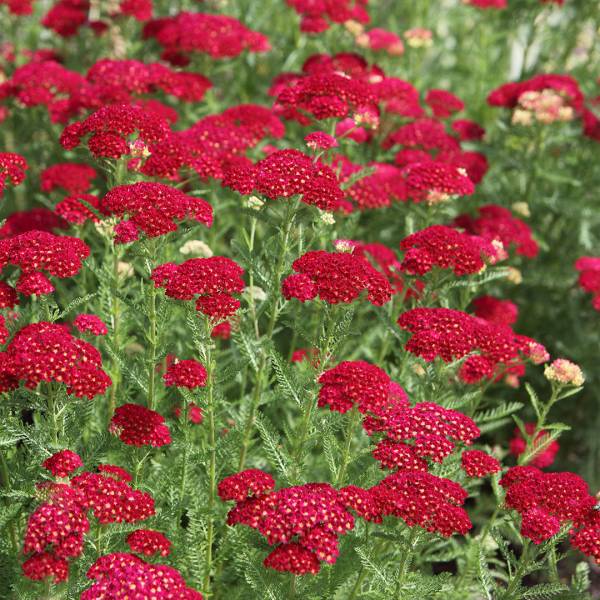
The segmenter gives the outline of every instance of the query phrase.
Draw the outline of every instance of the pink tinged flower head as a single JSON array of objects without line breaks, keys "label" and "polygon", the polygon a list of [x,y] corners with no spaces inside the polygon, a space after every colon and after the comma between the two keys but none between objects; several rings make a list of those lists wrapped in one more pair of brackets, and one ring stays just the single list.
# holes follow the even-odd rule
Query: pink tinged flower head
[{"label": "pink tinged flower head", "polygon": [[171,542],[165,535],[158,531],[146,529],[140,529],[132,532],[127,536],[126,541],[131,551],[147,556],[151,556],[158,554],[163,557],[170,555]]},{"label": "pink tinged flower head", "polygon": [[103,336],[108,334],[108,329],[106,325],[97,315],[89,314],[81,314],[74,319],[73,324],[81,333],[89,333],[95,336]]},{"label": "pink tinged flower head", "polygon": [[201,363],[192,359],[187,359],[174,362],[169,365],[166,372],[163,376],[164,381],[166,386],[185,387],[189,389],[193,389],[199,387],[205,387],[207,379],[207,371]]},{"label": "pink tinged flower head", "polygon": [[67,477],[75,470],[83,466],[83,463],[80,456],[71,450],[65,449],[54,454],[43,462],[42,466],[46,469],[51,472],[53,476],[63,478]]},{"label": "pink tinged flower head", "polygon": [[249,469],[227,477],[222,480],[218,486],[218,494],[222,501],[229,501],[233,500],[237,502],[243,501],[250,497],[255,497],[260,496],[273,490],[275,486],[275,482],[272,476],[269,474],[257,469]]},{"label": "pink tinged flower head", "polygon": [[127,227],[127,231],[119,230],[118,234],[124,243],[138,239],[140,231],[149,237],[157,237],[177,230],[177,222],[188,220],[193,220],[209,227],[212,225],[213,213],[211,205],[203,199],[187,195],[178,189],[160,183],[148,182],[140,182],[130,185],[118,186],[109,191],[99,204],[99,208],[102,213],[124,219],[120,224]]},{"label": "pink tinged flower head", "polygon": [[462,468],[469,477],[481,477],[501,471],[501,464],[496,458],[480,450],[468,450],[462,452],[461,459],[461,464]]},{"label": "pink tinged flower head", "polygon": [[25,179],[25,172],[28,167],[27,163],[24,157],[19,154],[13,153],[0,152],[0,197],[1,197],[8,181],[14,186],[20,185]]},{"label": "pink tinged flower head", "polygon": [[544,368],[544,375],[547,380],[563,385],[567,385],[579,387],[583,385],[585,379],[581,369],[578,365],[566,359],[559,358],[555,360],[549,365]]},{"label": "pink tinged flower head", "polygon": [[332,136],[324,132],[316,131],[305,136],[304,140],[306,144],[310,149],[315,150],[328,150],[339,146],[338,141]]},{"label": "pink tinged flower head", "polygon": [[16,333],[2,354],[3,359],[0,363],[0,370],[2,385],[5,389],[15,389],[21,380],[27,388],[33,388],[43,381],[63,383],[67,386],[67,393],[80,397],[93,398],[104,393],[111,384],[111,379],[102,369],[101,355],[95,347],[88,343],[72,336],[64,326],[45,322],[38,322],[26,326]]},{"label": "pink tinged flower head", "polygon": [[172,298],[186,301],[193,300],[197,295],[196,310],[218,321],[224,320],[235,313],[241,304],[232,294],[241,294],[245,286],[242,278],[244,271],[236,262],[228,258],[215,256],[216,257],[190,259],[179,265],[168,263],[156,267],[153,271],[151,277],[157,287],[164,287],[166,295]]},{"label": "pink tinged flower head", "polygon": [[[330,253],[325,251],[311,251],[294,261],[292,267],[302,278],[292,275],[293,279],[288,282],[289,278],[283,281],[284,294],[294,297],[309,299],[317,294],[324,301],[330,304],[350,303],[357,299],[362,292],[367,292],[367,300],[375,305],[380,306],[389,301],[392,295],[392,289],[387,279],[380,273],[363,257],[343,252]],[[314,287],[309,286],[311,281]]]},{"label": "pink tinged flower head", "polygon": [[147,445],[157,447],[170,444],[171,440],[170,432],[161,414],[137,404],[125,404],[116,409],[109,426],[109,431],[117,436],[126,444],[136,446],[143,446]]}]

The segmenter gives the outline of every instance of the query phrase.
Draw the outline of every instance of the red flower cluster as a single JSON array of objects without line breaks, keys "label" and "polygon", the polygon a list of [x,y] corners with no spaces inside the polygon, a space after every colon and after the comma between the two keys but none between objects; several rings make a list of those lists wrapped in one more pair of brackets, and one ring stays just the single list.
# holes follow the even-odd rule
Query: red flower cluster
[{"label": "red flower cluster", "polygon": [[35,0],[0,0],[0,5],[5,5],[12,14],[17,15],[28,15],[32,13],[32,5]]},{"label": "red flower cluster", "polygon": [[345,413],[356,405],[361,413],[371,412],[379,415],[388,404],[391,381],[388,375],[380,368],[364,361],[344,361],[333,368],[323,372],[318,381],[321,386],[319,391],[318,402],[319,407],[329,406],[329,410]]},{"label": "red flower cluster", "polygon": [[10,214],[6,219],[5,223],[0,229],[0,239],[9,238],[31,231],[53,232],[58,229],[68,229],[68,224],[66,221],[49,209],[41,207],[27,210],[28,211],[17,211]]},{"label": "red flower cluster", "polygon": [[39,294],[49,294],[55,290],[48,279],[41,271],[46,270],[50,275],[61,278],[71,277],[77,274],[81,268],[82,262],[89,254],[89,248],[81,239],[72,237],[62,237],[42,231],[30,231],[0,241],[0,271],[10,264],[20,268],[21,274],[16,285],[17,291],[26,295]]},{"label": "red flower cluster", "polygon": [[147,445],[158,447],[171,443],[170,431],[164,423],[165,419],[159,413],[137,404],[125,404],[116,409],[109,426],[109,431],[117,436],[126,444],[138,447]]},{"label": "red flower cluster", "polygon": [[83,463],[80,456],[74,452],[68,449],[64,449],[54,454],[43,462],[42,466],[46,469],[51,472],[53,476],[63,478],[67,477],[75,470],[83,466]]},{"label": "red flower cluster", "polygon": [[474,310],[476,316],[490,322],[508,326],[512,325],[517,321],[518,315],[518,306],[509,300],[504,300],[488,295],[483,295],[473,300],[472,303]]},{"label": "red flower cluster", "polygon": [[300,28],[302,32],[317,34],[329,29],[331,23],[343,23],[350,20],[365,24],[369,22],[370,18],[366,10],[368,0],[286,0],[286,3],[296,11],[302,18]]},{"label": "red flower cluster", "polygon": [[211,257],[190,259],[179,265],[168,263],[159,266],[153,270],[151,277],[157,287],[163,287],[167,296],[181,300],[192,300],[197,294],[196,309],[215,320],[223,320],[235,313],[240,306],[240,302],[231,295],[241,293],[245,287],[242,277],[244,271],[235,261],[224,257]]},{"label": "red flower cluster", "polygon": [[190,55],[196,53],[204,53],[216,59],[234,57],[246,50],[252,52],[264,52],[270,49],[268,39],[263,34],[250,30],[233,17],[203,13],[192,13],[183,11],[174,16],[155,19],[147,23],[144,28],[144,38],[155,38],[163,48],[162,58],[174,64],[185,65],[190,62]]},{"label": "red flower cluster", "polygon": [[436,161],[414,162],[405,168],[407,192],[408,196],[416,202],[426,202],[432,204],[448,200],[452,197],[470,195],[474,193],[475,188],[474,184],[463,167]]},{"label": "red flower cluster", "polygon": [[297,575],[319,572],[320,562],[335,563],[339,552],[339,537],[354,528],[354,517],[347,511],[340,493],[327,483],[313,483],[272,491],[273,483],[268,475],[258,476],[256,469],[239,473],[221,482],[219,491],[223,500],[236,499],[236,506],[230,510],[227,520],[229,525],[242,524],[258,530],[267,540],[268,544],[277,546],[264,561],[265,566],[281,571],[289,571]]},{"label": "red flower cluster", "polygon": [[50,166],[42,171],[40,176],[42,192],[50,192],[58,188],[65,190],[70,195],[84,194],[90,189],[92,180],[97,177],[97,173],[95,169],[86,164],[74,163],[61,163]]},{"label": "red flower cluster", "polygon": [[418,308],[402,313],[397,322],[401,328],[410,331],[413,335],[406,345],[406,349],[427,361],[431,361],[438,356],[447,363],[462,358],[472,353],[478,353],[468,357],[461,367],[459,376],[466,383],[477,383],[483,379],[501,375],[509,371],[513,376],[523,374],[524,366],[521,357],[529,357],[533,360],[537,360],[538,350],[544,348],[529,338],[515,334],[509,326],[483,320],[463,312],[444,308]]},{"label": "red flower cluster", "polygon": [[137,135],[136,139],[147,145],[159,142],[168,136],[169,127],[166,121],[155,113],[147,111],[142,108],[126,104],[105,105],[85,119],[68,125],[63,131],[60,138],[60,142],[65,149],[71,150],[80,145],[82,140],[85,136],[90,135],[87,144],[90,151],[94,156],[117,159],[133,153],[133,148],[131,142],[133,134]]},{"label": "red flower cluster", "polygon": [[[529,463],[532,466],[541,469],[548,467],[553,464],[556,455],[560,448],[559,442],[553,439],[541,452],[537,453]],[[517,426],[513,431],[514,437],[510,440],[509,447],[510,452],[513,456],[517,457],[524,453],[527,448],[527,443]],[[530,437],[535,433],[536,427],[536,423],[525,423],[525,431]],[[536,435],[532,443],[541,442],[549,432],[545,430],[540,430]]]},{"label": "red flower cluster", "polygon": [[495,473],[501,471],[501,464],[496,458],[480,450],[470,450],[468,451],[464,451],[461,456],[461,465],[466,474],[470,477],[483,477],[489,474]]},{"label": "red flower cluster", "polygon": [[101,356],[99,351],[87,342],[73,337],[64,326],[45,322],[39,322],[25,326],[15,334],[4,352],[0,353],[0,386],[3,391],[15,389],[21,380],[28,388],[35,388],[41,381],[64,383],[67,387],[67,393],[80,397],[93,398],[104,393],[111,384],[111,379],[102,369]]},{"label": "red flower cluster", "polygon": [[478,273],[485,269],[487,263],[493,264],[500,258],[497,250],[491,243],[480,237],[458,232],[452,228],[440,225],[434,225],[406,237],[401,241],[400,246],[406,253],[400,268],[405,272],[414,275],[423,275],[431,270],[434,266],[443,269],[452,269],[457,276]]},{"label": "red flower cluster", "polygon": [[561,525],[569,522],[577,526],[583,523],[585,518],[595,505],[595,498],[590,495],[586,482],[577,475],[569,472],[545,473],[534,467],[523,467],[517,466],[509,469],[499,483],[506,489],[505,502],[508,508],[516,510],[522,517],[521,534],[538,544],[558,533]]},{"label": "red flower cluster", "polygon": [[342,253],[331,253],[324,251],[310,251],[294,261],[292,267],[297,274],[288,276],[282,283],[282,293],[286,299],[296,298],[303,301],[314,299],[317,295],[324,301],[331,304],[350,303],[357,299],[363,291],[367,292],[367,300],[375,305],[380,306],[389,301],[392,295],[392,289],[386,278],[371,266],[365,258],[354,254]]},{"label": "red flower cluster", "polygon": [[183,600],[202,600],[202,595],[198,592],[187,586],[181,574],[175,568],[165,565],[148,563],[134,555],[126,553],[115,553],[102,556],[95,561],[87,572],[87,577],[95,582],[81,594],[81,600],[103,600],[109,598],[140,600],[148,597],[149,589],[156,600],[167,600],[177,598]]},{"label": "red flower cluster", "polygon": [[425,99],[426,104],[431,108],[433,115],[437,118],[449,118],[451,115],[464,109],[465,105],[463,101],[455,95],[445,90],[439,89],[432,89],[427,92]]},{"label": "red flower cluster", "polygon": [[106,325],[97,315],[89,314],[81,314],[74,319],[73,324],[79,331],[83,333],[87,332],[96,336],[108,335],[108,329]]},{"label": "red flower cluster", "polygon": [[157,237],[177,230],[176,220],[192,219],[209,227],[212,225],[213,214],[211,205],[201,198],[190,196],[175,188],[160,183],[148,182],[141,182],[130,185],[118,186],[109,191],[100,202],[99,207],[103,214],[129,218],[122,221],[115,227],[116,239],[117,243],[126,243],[138,240],[140,230],[149,237]]},{"label": "red flower cluster", "polygon": [[[400,274],[401,268],[401,264],[395,252],[390,248],[383,244],[377,242],[371,243],[364,243],[352,240],[339,240],[335,242],[336,248],[341,250],[347,243],[351,246],[353,254],[367,258],[375,268],[385,275],[392,287],[394,293],[399,293],[403,291],[405,284]],[[406,293],[406,297],[410,297],[415,295],[414,291],[410,289]]]},{"label": "red flower cluster", "polygon": [[539,249],[537,242],[533,239],[531,230],[527,224],[513,216],[508,209],[495,205],[487,205],[479,208],[477,218],[465,214],[458,217],[454,220],[454,225],[491,242],[498,239],[507,250],[514,246],[517,254],[530,258],[537,256]]},{"label": "red flower cluster", "polygon": [[225,173],[223,183],[243,194],[248,194],[255,191],[271,199],[284,198],[301,195],[304,203],[316,206],[322,210],[334,211],[345,208],[344,195],[340,188],[335,173],[331,168],[319,161],[315,161],[298,150],[282,150],[274,152],[254,165],[243,163],[238,164],[232,163]]},{"label": "red flower cluster", "polygon": [[140,529],[132,532],[127,536],[126,541],[132,552],[148,556],[152,556],[158,553],[162,556],[166,556],[170,554],[171,542],[163,533],[157,531],[144,529]]},{"label": "red flower cluster", "polygon": [[600,257],[580,257],[575,263],[575,269],[580,272],[578,282],[580,287],[585,291],[593,295],[592,304],[595,310],[600,311]]},{"label": "red flower cluster", "polygon": [[6,153],[2,152],[0,155],[0,197],[2,196],[8,180],[14,186],[21,184],[25,179],[25,172],[28,167],[27,163],[24,157],[19,154],[13,153]]},{"label": "red flower cluster", "polygon": [[166,372],[163,377],[166,386],[185,387],[189,389],[193,389],[199,387],[205,387],[207,380],[207,371],[201,363],[192,359],[178,360],[169,365]]}]

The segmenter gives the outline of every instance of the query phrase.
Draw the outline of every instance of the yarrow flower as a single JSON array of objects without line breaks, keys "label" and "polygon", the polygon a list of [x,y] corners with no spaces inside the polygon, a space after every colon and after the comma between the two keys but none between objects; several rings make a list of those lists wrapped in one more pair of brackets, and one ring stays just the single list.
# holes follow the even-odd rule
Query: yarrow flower
[{"label": "yarrow flower", "polygon": [[224,478],[218,485],[218,494],[222,501],[231,501],[242,502],[251,496],[258,497],[273,490],[275,486],[275,481],[271,475],[260,470],[256,469],[249,469]]},{"label": "yarrow flower", "polygon": [[87,164],[73,163],[60,163],[51,166],[43,170],[40,175],[41,186],[41,190],[45,192],[50,192],[59,188],[65,191],[70,195],[85,194],[90,189],[92,180],[96,178],[97,174],[96,170]]},{"label": "yarrow flower", "polygon": [[91,314],[81,314],[74,319],[73,324],[81,333],[89,333],[96,336],[108,335],[108,329],[106,325],[98,316]]},{"label": "yarrow flower", "polygon": [[186,600],[202,600],[202,595],[194,589],[188,587],[180,572],[174,568],[166,565],[148,563],[133,554],[123,553],[114,553],[101,556],[93,563],[87,573],[87,578],[94,581],[93,585],[81,593],[81,600],[101,600],[108,597],[117,598],[143,598],[148,595],[148,591],[152,590],[157,600],[166,600],[170,598],[180,598]]},{"label": "yarrow flower", "polygon": [[170,540],[163,534],[157,531],[145,529],[140,529],[132,532],[127,536],[126,541],[131,551],[148,556],[159,554],[164,557],[170,555],[171,544]]},{"label": "yarrow flower", "polygon": [[117,159],[132,153],[130,142],[133,136],[147,145],[158,142],[167,137],[169,130],[167,122],[156,114],[135,106],[124,104],[116,104],[102,107],[84,120],[70,124],[63,131],[60,138],[61,145],[68,150],[72,150],[81,144],[83,138],[90,134],[87,144],[90,151],[94,156]]},{"label": "yarrow flower", "polygon": [[0,353],[0,385],[4,391],[15,389],[21,380],[27,388],[35,388],[41,381],[65,383],[67,393],[79,397],[93,398],[104,393],[111,384],[111,379],[102,369],[101,355],[97,349],[87,342],[73,337],[64,326],[46,322],[39,322],[25,326],[15,334],[3,353]]},{"label": "yarrow flower", "polygon": [[434,225],[408,236],[401,241],[400,246],[406,253],[400,269],[412,275],[424,275],[436,266],[442,269],[452,269],[456,276],[478,273],[485,269],[487,263],[495,263],[499,258],[498,253],[492,244],[480,237],[458,232],[452,228],[440,225]]},{"label": "yarrow flower", "polygon": [[129,242],[138,239],[140,231],[151,238],[160,236],[178,230],[175,221],[182,221],[186,219],[192,219],[209,227],[212,225],[213,215],[211,205],[201,198],[190,196],[175,188],[160,183],[148,182],[141,182],[130,185],[119,186],[110,190],[99,203],[99,210],[108,216],[127,217],[127,220],[120,221],[115,231],[126,226],[132,230],[131,234],[126,239],[120,240],[117,234],[117,241]]},{"label": "yarrow flower", "polygon": [[408,196],[416,202],[424,202],[434,204],[448,200],[453,197],[471,195],[475,190],[474,184],[468,176],[465,169],[453,165],[435,161],[428,161],[410,164],[406,169],[406,183]]},{"label": "yarrow flower", "polygon": [[201,363],[191,358],[186,360],[177,360],[169,365],[166,372],[163,377],[166,386],[186,387],[188,389],[192,389],[205,386],[207,381],[207,371]]},{"label": "yarrow flower", "polygon": [[576,526],[582,524],[585,518],[595,505],[595,498],[589,494],[589,490],[585,481],[576,474],[567,472],[545,473],[532,466],[517,466],[509,469],[499,482],[506,490],[505,502],[507,507],[518,512],[522,518],[521,531],[522,535],[532,540],[535,544],[539,544],[557,533],[562,525],[569,522]]},{"label": "yarrow flower", "polygon": [[211,257],[190,259],[179,265],[168,263],[161,265],[153,270],[151,277],[156,287],[163,287],[167,296],[181,300],[192,300],[197,294],[196,309],[200,312],[218,321],[223,320],[235,313],[240,305],[239,300],[235,299],[231,294],[240,294],[245,286],[242,276],[244,271],[235,261],[224,257]]},{"label": "yarrow flower", "polygon": [[14,153],[0,152],[0,197],[2,196],[8,181],[14,186],[20,185],[25,179],[25,172],[28,167],[27,163],[24,157],[19,154]]},{"label": "yarrow flower", "polygon": [[125,444],[132,445],[137,447],[147,445],[158,447],[171,443],[170,431],[164,423],[165,419],[159,413],[137,404],[125,404],[116,409],[109,426],[109,431],[119,437]]},{"label": "yarrow flower", "polygon": [[391,299],[392,291],[390,284],[384,276],[372,267],[370,263],[363,257],[346,253],[331,253],[324,251],[310,251],[294,261],[292,267],[297,274],[289,276],[282,282],[282,293],[286,299],[297,298],[302,301],[314,299],[317,295],[324,301],[330,304],[350,303],[357,299],[362,292],[366,290],[368,301],[380,307]]},{"label": "yarrow flower", "polygon": [[469,477],[483,477],[489,474],[495,473],[501,471],[501,464],[496,458],[480,450],[470,450],[462,452],[461,456],[461,464],[462,468]]},{"label": "yarrow flower", "polygon": [[472,303],[474,310],[476,316],[491,322],[499,324],[512,325],[517,321],[518,315],[518,306],[509,300],[504,300],[488,295],[483,295],[473,300]]},{"label": "yarrow flower", "polygon": [[[542,446],[532,457],[528,462],[529,465],[542,469],[551,466],[560,448],[558,440],[553,440],[548,443],[547,437],[550,433],[544,429],[540,430],[536,433],[536,423],[529,422],[524,424],[526,434],[529,436],[536,436],[530,441],[534,449],[537,446]],[[514,437],[509,441],[509,449],[511,454],[516,457],[521,456],[526,450],[528,446],[527,442],[524,438],[520,429],[516,427],[513,433]]]},{"label": "yarrow flower", "polygon": [[448,118],[454,113],[462,111],[465,106],[462,100],[450,92],[440,89],[432,89],[427,92],[425,99],[425,102],[431,109],[435,117],[440,118]]},{"label": "yarrow flower", "polygon": [[43,462],[42,466],[51,472],[53,476],[63,478],[69,476],[72,472],[81,467],[83,463],[80,456],[74,452],[68,449],[64,449],[54,454]]},{"label": "yarrow flower", "polygon": [[317,34],[329,29],[332,23],[345,23],[349,21],[354,21],[364,24],[368,23],[370,19],[366,9],[368,0],[327,0],[323,2],[308,2],[305,0],[286,0],[286,3],[290,6],[302,17],[300,27],[302,32]]},{"label": "yarrow flower", "polygon": [[591,257],[585,256],[579,258],[575,263],[575,268],[579,273],[578,283],[581,289],[593,295],[592,304],[595,310],[600,311],[600,257]]},{"label": "yarrow flower", "polygon": [[577,364],[565,359],[560,358],[555,360],[549,365],[546,366],[544,370],[544,375],[546,379],[552,382],[555,382],[560,385],[569,385],[578,387],[583,385],[585,379],[580,367]]}]

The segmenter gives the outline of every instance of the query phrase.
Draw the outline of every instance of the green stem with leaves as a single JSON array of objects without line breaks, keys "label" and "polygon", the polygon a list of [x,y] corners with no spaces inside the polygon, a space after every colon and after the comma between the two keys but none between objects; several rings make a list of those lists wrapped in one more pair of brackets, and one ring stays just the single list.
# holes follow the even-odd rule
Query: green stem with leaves
[{"label": "green stem with leaves", "polygon": [[502,596],[502,600],[517,600],[520,596],[519,589],[521,586],[521,582],[529,563],[529,556],[530,541],[526,539],[524,542],[521,556],[518,563],[517,568],[514,574],[510,579],[504,595]]},{"label": "green stem with leaves", "polygon": [[[4,453],[0,448],[0,479],[3,487],[7,492],[11,490],[9,468]],[[11,519],[8,525],[9,536],[13,552],[16,555],[18,551],[18,541],[16,529],[14,524]],[[6,497],[5,502],[8,507],[10,506],[10,499]]]},{"label": "green stem with leaves", "polygon": [[338,487],[343,485],[346,475],[347,468],[350,462],[350,452],[355,429],[360,419],[360,413],[355,405],[351,410],[349,415],[347,427],[345,433],[345,444],[339,469],[334,486]]},{"label": "green stem with leaves", "polygon": [[420,530],[416,527],[412,527],[407,543],[407,547],[400,560],[398,572],[398,578],[396,584],[395,596],[397,600],[401,600],[402,596],[402,590],[412,559],[414,551],[420,536]]}]

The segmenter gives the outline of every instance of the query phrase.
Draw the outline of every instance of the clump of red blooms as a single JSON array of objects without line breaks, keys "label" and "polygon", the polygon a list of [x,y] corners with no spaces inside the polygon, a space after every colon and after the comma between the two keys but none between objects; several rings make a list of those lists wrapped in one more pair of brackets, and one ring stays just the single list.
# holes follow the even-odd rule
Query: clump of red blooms
[{"label": "clump of red blooms", "polygon": [[89,256],[89,248],[81,239],[73,237],[59,236],[47,232],[33,230],[0,241],[0,271],[9,266],[14,266],[20,269],[21,273],[16,285],[16,290],[25,295],[39,295],[52,293],[55,289],[42,270],[47,271],[50,275],[60,278],[67,278],[76,275],[81,269],[83,260]]},{"label": "clump of red blooms", "polygon": [[[545,443],[542,451],[538,452],[528,461],[529,465],[542,469],[551,466],[560,448],[559,442],[553,439],[550,443]],[[513,434],[514,436],[509,443],[509,449],[511,454],[516,457],[521,456],[527,449],[528,445],[519,427],[515,427]],[[530,422],[524,424],[526,434],[529,436],[536,436],[530,441],[534,448],[536,444],[548,441],[545,439],[549,432],[543,429],[536,432],[537,428],[536,424]]]},{"label": "clump of red blooms", "polygon": [[82,143],[82,139],[89,135],[87,145],[91,153],[95,156],[115,159],[134,154],[136,150],[132,142],[138,141],[147,146],[165,139],[169,133],[169,127],[166,121],[155,113],[147,111],[139,107],[126,104],[105,105],[82,121],[78,121],[67,126],[63,131],[60,138],[61,145],[67,150],[71,150],[77,147]]},{"label": "clump of red blooms", "polygon": [[109,431],[118,436],[120,440],[126,444],[138,447],[148,445],[154,447],[160,447],[171,443],[171,437],[169,429],[165,422],[164,417],[157,412],[137,404],[125,404],[116,409],[109,425]]},{"label": "clump of red blooms", "polygon": [[39,231],[52,233],[58,230],[63,230],[68,228],[68,223],[60,216],[49,209],[42,207],[21,211],[17,211],[10,214],[3,225],[0,229],[0,239],[10,238],[31,231]]},{"label": "clump of red blooms", "polygon": [[171,542],[165,535],[158,531],[145,529],[140,529],[132,532],[127,536],[126,541],[132,552],[149,556],[159,554],[164,557],[170,555]]},{"label": "clump of red blooms", "polygon": [[455,275],[459,276],[478,273],[485,269],[486,264],[492,264],[501,258],[501,253],[489,242],[481,237],[462,233],[452,228],[440,225],[434,225],[408,236],[401,241],[400,248],[406,252],[400,268],[405,272],[412,275],[423,275],[427,273],[434,267],[442,269],[452,269]]},{"label": "clump of red blooms", "polygon": [[69,561],[83,555],[85,535],[90,529],[89,517],[93,515],[102,525],[121,522],[134,523],[154,516],[154,501],[150,495],[130,487],[131,474],[116,465],[99,465],[100,473],[88,472],[67,479],[73,471],[83,466],[81,458],[71,450],[62,450],[42,463],[54,476],[66,481],[60,483],[46,482],[37,485],[42,502],[29,517],[24,540],[23,553],[27,557],[22,566],[25,577],[35,580],[41,580],[51,576],[56,584],[67,579],[69,571]]},{"label": "clump of red blooms", "polygon": [[135,555],[127,553],[114,553],[100,556],[92,565],[86,574],[88,578],[95,582],[81,594],[81,600],[102,600],[110,597],[115,598],[143,598],[148,596],[148,590],[155,590],[154,594],[157,599],[164,600],[172,598],[180,598],[184,600],[202,600],[202,595],[194,589],[188,587],[180,572],[174,568],[166,565],[148,563]]},{"label": "clump of red blooms", "polygon": [[579,273],[578,284],[584,291],[593,294],[592,305],[595,310],[600,311],[600,257],[580,257],[575,263],[575,268]]},{"label": "clump of red blooms", "polygon": [[110,377],[103,371],[100,352],[92,345],[71,335],[65,326],[46,322],[39,322],[25,326],[15,334],[0,357],[0,390],[9,391],[17,388],[21,381],[27,388],[34,388],[41,382],[55,382],[65,384],[67,393],[79,397],[86,397],[90,399],[103,394],[112,383]]},{"label": "clump of red blooms", "polygon": [[598,561],[600,544],[600,530],[595,497],[590,495],[586,482],[576,474],[567,472],[546,473],[532,466],[517,466],[509,469],[499,482],[506,489],[505,503],[507,507],[514,510],[521,515],[521,534],[539,544],[558,533],[561,527],[566,524],[571,524],[570,537],[571,543],[585,554],[592,556]]},{"label": "clump of red blooms", "polygon": [[95,336],[102,336],[108,334],[108,329],[106,325],[97,315],[89,314],[80,314],[73,320],[73,324],[81,333],[89,333]]},{"label": "clump of red blooms", "polygon": [[483,295],[473,300],[472,305],[476,316],[490,322],[500,324],[511,326],[517,321],[518,315],[518,309],[517,305],[510,301],[501,299],[488,295]]},{"label": "clump of red blooms", "polygon": [[517,378],[525,373],[524,358],[538,364],[545,363],[549,357],[543,346],[530,338],[517,334],[507,325],[491,322],[457,310],[442,308],[416,308],[403,313],[398,320],[398,325],[413,334],[405,346],[407,350],[429,362],[439,357],[446,363],[466,357],[459,371],[459,378],[466,383],[476,383],[484,379],[507,377]]},{"label": "clump of red blooms", "polygon": [[186,416],[188,421],[196,425],[203,423],[203,416],[202,409],[194,403],[190,403],[184,410],[180,407],[176,407],[173,412],[175,417],[181,417],[185,409]]},{"label": "clump of red blooms", "polygon": [[28,15],[32,13],[32,5],[35,0],[0,0],[0,5],[6,5],[11,14],[18,15]]},{"label": "clump of red blooms", "polygon": [[491,242],[499,240],[507,251],[514,247],[517,254],[530,258],[537,256],[539,249],[537,242],[533,239],[531,230],[527,224],[513,216],[510,210],[496,205],[487,205],[478,209],[478,216],[474,217],[465,214],[458,217],[454,220],[454,225],[468,232],[481,237]]},{"label": "clump of red blooms", "polygon": [[193,389],[199,387],[205,387],[207,380],[207,371],[201,363],[192,359],[178,360],[171,363],[167,368],[166,373],[162,376],[166,386],[184,387],[189,389]]},{"label": "clump of red blooms", "polygon": [[357,299],[363,292],[367,292],[367,300],[374,305],[381,306],[390,300],[392,295],[392,289],[386,278],[379,272],[364,258],[358,255],[341,252],[332,253],[320,250],[308,252],[293,262],[292,266],[296,273],[285,278],[282,283],[282,293],[286,299],[296,298],[303,302],[318,297],[329,304],[350,303]]},{"label": "clump of red blooms", "polygon": [[25,179],[25,172],[28,167],[27,163],[24,157],[19,154],[14,153],[0,152],[0,198],[3,194],[8,181],[14,186],[20,185]]},{"label": "clump of red blooms", "polygon": [[331,168],[318,160],[314,160],[297,150],[283,150],[274,152],[254,165],[243,162],[230,164],[222,183],[243,194],[258,193],[270,199],[287,198],[300,195],[303,202],[327,211],[344,210],[347,206],[335,173]]},{"label": "clump of red blooms", "polygon": [[149,182],[141,182],[130,185],[118,186],[110,190],[99,203],[99,211],[108,216],[115,216],[123,219],[115,227],[115,242],[120,243],[129,243],[138,240],[140,231],[150,238],[157,237],[177,230],[176,221],[194,220],[208,227],[212,226],[213,214],[211,205],[201,198],[190,196],[177,189],[161,183]]},{"label": "clump of red blooms", "polygon": [[70,195],[84,194],[90,189],[92,180],[96,178],[97,174],[96,170],[87,164],[73,163],[60,163],[51,166],[43,170],[40,175],[40,186],[42,191],[46,192],[50,192],[56,189],[61,189],[65,191]]},{"label": "clump of red blooms", "polygon": [[501,464],[496,458],[480,450],[467,450],[462,453],[461,458],[461,465],[466,474],[470,477],[483,477],[487,475],[499,472],[501,469]]},{"label": "clump of red blooms", "polygon": [[330,27],[332,23],[342,24],[350,20],[364,24],[368,23],[370,19],[366,9],[368,0],[324,0],[315,2],[308,0],[286,0],[287,5],[293,8],[301,17],[300,30],[306,33],[317,34],[326,31]]},{"label": "clump of red blooms", "polygon": [[145,39],[154,38],[164,48],[160,58],[179,66],[187,65],[191,59],[191,55],[198,53],[206,54],[215,59],[229,58],[237,56],[245,51],[256,52],[265,52],[271,49],[267,37],[260,33],[249,29],[233,17],[203,13],[194,13],[183,11],[172,17],[165,17],[151,20],[145,26],[143,32]]},{"label": "clump of red blooms", "polygon": [[221,321],[234,314],[240,306],[240,301],[234,298],[232,294],[239,294],[244,290],[243,270],[235,261],[224,257],[211,257],[190,259],[179,265],[168,263],[156,267],[153,271],[151,277],[156,287],[162,287],[170,298],[188,301],[197,296],[196,309],[200,312],[216,321]]}]

